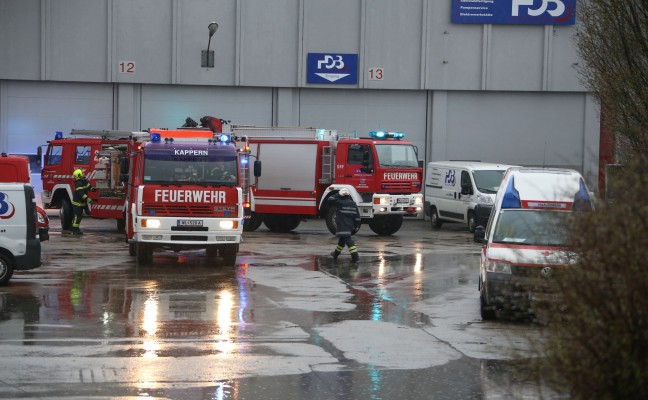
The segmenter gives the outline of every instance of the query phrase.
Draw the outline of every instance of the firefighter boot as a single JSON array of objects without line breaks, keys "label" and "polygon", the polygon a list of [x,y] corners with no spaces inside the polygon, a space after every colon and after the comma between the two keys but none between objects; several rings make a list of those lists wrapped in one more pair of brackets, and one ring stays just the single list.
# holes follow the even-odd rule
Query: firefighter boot
[{"label": "firefighter boot", "polygon": [[351,254],[351,260],[354,264],[355,263],[359,261],[359,255],[357,251],[352,253]]},{"label": "firefighter boot", "polygon": [[341,253],[337,248],[335,250],[330,253],[330,254],[332,257],[334,262],[336,262],[338,257]]},{"label": "firefighter boot", "polygon": [[80,236],[84,234],[83,233],[79,228],[73,228],[72,233],[72,234],[76,236]]}]

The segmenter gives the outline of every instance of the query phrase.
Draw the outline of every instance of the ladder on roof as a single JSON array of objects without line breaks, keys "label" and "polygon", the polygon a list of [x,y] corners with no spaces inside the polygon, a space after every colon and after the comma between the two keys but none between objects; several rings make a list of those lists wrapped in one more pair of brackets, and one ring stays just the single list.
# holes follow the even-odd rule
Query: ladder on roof
[{"label": "ladder on roof", "polygon": [[269,127],[245,125],[229,125],[229,132],[227,132],[227,125],[223,125],[223,133],[230,133],[237,136],[246,136],[249,138],[287,139],[308,139],[333,140],[337,140],[337,131],[333,130],[320,129],[311,127]]},{"label": "ladder on roof", "polygon": [[72,135],[89,136],[96,137],[100,137],[104,139],[143,139],[149,137],[149,133],[141,131],[130,131],[108,130],[92,130],[72,129],[70,133]]}]

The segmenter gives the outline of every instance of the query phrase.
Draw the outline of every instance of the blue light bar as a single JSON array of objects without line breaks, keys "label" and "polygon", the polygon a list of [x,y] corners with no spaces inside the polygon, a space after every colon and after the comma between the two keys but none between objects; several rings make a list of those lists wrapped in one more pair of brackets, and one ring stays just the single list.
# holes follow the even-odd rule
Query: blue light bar
[{"label": "blue light bar", "polygon": [[512,177],[505,191],[502,202],[501,208],[521,208],[521,202],[519,193],[514,186],[514,177]]},{"label": "blue light bar", "polygon": [[592,209],[592,205],[590,197],[583,179],[580,179],[580,186],[579,191],[575,194],[574,201],[573,209],[576,211],[587,211]]},{"label": "blue light bar", "polygon": [[150,137],[151,142],[156,143],[162,142],[161,141],[161,134],[158,132],[151,132]]},{"label": "blue light bar", "polygon": [[397,139],[404,138],[405,134],[401,132],[395,132],[375,131],[371,131],[370,133],[370,137],[377,139],[389,139],[387,138]]},{"label": "blue light bar", "polygon": [[55,139],[62,139],[63,137],[63,133],[60,131],[56,131],[55,134]]},{"label": "blue light bar", "polygon": [[231,142],[231,136],[227,134],[221,134],[219,138],[220,142],[223,143],[227,143]]}]

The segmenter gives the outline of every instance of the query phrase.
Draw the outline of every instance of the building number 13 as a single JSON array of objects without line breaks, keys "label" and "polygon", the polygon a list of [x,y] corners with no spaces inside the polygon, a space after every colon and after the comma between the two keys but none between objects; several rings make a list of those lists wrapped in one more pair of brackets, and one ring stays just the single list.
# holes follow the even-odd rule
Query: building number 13
[{"label": "building number 13", "polygon": [[371,80],[383,80],[384,76],[384,72],[383,68],[375,67],[370,67],[368,70],[368,79]]}]

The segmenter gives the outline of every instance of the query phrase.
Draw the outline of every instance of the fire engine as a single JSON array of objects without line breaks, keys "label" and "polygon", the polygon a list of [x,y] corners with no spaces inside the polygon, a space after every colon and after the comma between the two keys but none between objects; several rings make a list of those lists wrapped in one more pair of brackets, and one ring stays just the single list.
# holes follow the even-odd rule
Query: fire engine
[{"label": "fire engine", "polygon": [[212,259],[219,255],[227,265],[234,265],[243,231],[243,207],[241,183],[247,174],[247,152],[237,150],[230,134],[215,133],[209,128],[179,128],[173,130],[150,128],[150,140],[138,144],[131,155],[127,198],[126,231],[130,254],[136,256],[138,264],[150,263],[154,250],[165,249],[176,251],[200,248],[206,249],[207,257]]},{"label": "fire engine", "polygon": [[41,197],[44,209],[59,209],[62,230],[71,230],[72,218],[72,200],[74,189],[73,170],[82,169],[89,181],[98,191],[87,193],[94,203],[90,207],[90,213],[93,218],[105,219],[116,218],[118,230],[123,232],[125,227],[125,212],[126,184],[128,179],[127,168],[129,154],[134,151],[135,145],[147,136],[147,132],[131,132],[104,130],[72,130],[69,137],[64,137],[60,131],[56,133],[54,140],[49,141],[43,161],[41,176],[43,189]]},{"label": "fire engine", "polygon": [[421,193],[422,173],[415,146],[404,138],[404,133],[375,131],[365,138],[339,134],[337,131],[302,127],[261,127],[225,124],[223,130],[248,139],[244,144],[250,148],[250,157],[255,158],[255,180],[251,181],[245,197],[246,210],[245,231],[255,231],[263,222],[271,231],[284,232],[295,230],[302,220],[310,218],[324,218],[330,232],[335,234],[335,210],[327,200],[343,188],[348,188],[359,209],[363,221],[378,235],[390,235],[400,230],[404,215],[418,216],[423,210],[423,197]]}]

